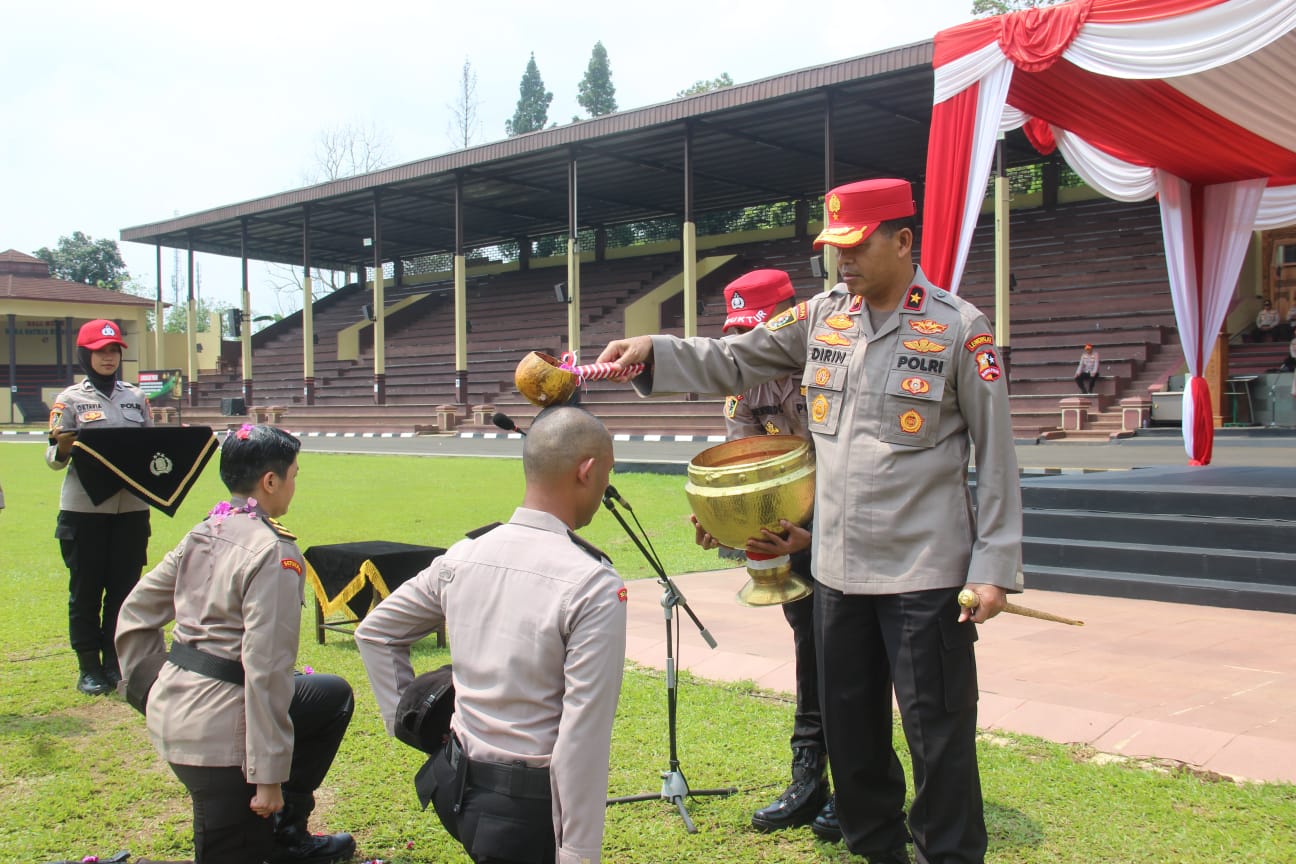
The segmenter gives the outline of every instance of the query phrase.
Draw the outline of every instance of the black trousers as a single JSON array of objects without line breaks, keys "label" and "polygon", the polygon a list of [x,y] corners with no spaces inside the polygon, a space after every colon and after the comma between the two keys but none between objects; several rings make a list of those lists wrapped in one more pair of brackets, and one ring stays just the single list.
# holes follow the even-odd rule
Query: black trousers
[{"label": "black trousers", "polygon": [[1101,376],[1096,373],[1081,373],[1075,376],[1075,381],[1080,391],[1086,393],[1093,393],[1094,390]]},{"label": "black trousers", "polygon": [[138,581],[147,559],[147,547],[150,534],[149,510],[114,514],[106,514],[59,511],[55,537],[59,539],[62,556],[69,571],[69,630],[71,646],[77,654],[82,672],[92,671],[100,665],[115,669],[117,665],[116,653],[113,645],[119,611],[126,597]]},{"label": "black trousers", "polygon": [[854,854],[873,855],[902,846],[908,838],[904,820],[905,778],[892,742],[891,696],[893,687],[912,760],[914,795],[908,821],[919,864],[982,864],[987,843],[975,747],[977,685],[974,654],[975,625],[958,623],[957,588],[884,595],[849,595],[818,584],[815,592],[825,733],[836,795],[837,811],[847,848]]},{"label": "black trousers", "polygon": [[437,785],[433,795],[433,806],[444,827],[462,846],[476,864],[554,864],[556,853],[551,798],[518,798],[466,784],[463,777],[450,762],[451,745],[446,745],[433,758],[433,775]]},{"label": "black trousers", "polygon": [[[249,808],[257,787],[247,782],[241,767],[191,766],[171,763],[171,768],[190,793],[193,805],[195,864],[245,864],[264,861],[273,848],[273,820],[261,818]],[[313,793],[322,783],[334,759],[353,712],[354,702],[351,686],[339,676],[318,674],[294,676],[294,692],[289,709],[294,731],[293,754],[289,778],[281,784],[285,802],[293,802],[303,823],[313,807]]]},{"label": "black trousers", "polygon": [[[792,747],[810,745],[825,748],[819,696],[819,676],[814,633],[815,601],[812,595],[791,603],[783,604],[782,609],[793,635],[796,690],[796,708],[791,743]],[[806,551],[791,556],[791,570],[807,580],[811,579],[810,553]]]}]

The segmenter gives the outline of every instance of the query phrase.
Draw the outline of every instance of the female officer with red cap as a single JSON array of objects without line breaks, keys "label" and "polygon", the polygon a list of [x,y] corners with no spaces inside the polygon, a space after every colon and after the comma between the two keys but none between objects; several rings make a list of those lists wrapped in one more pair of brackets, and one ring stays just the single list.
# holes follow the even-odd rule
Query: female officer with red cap
[{"label": "female officer with red cap", "polygon": [[[841,840],[829,789],[826,752],[819,701],[818,670],[815,652],[813,595],[781,605],[782,611],[793,632],[796,692],[796,706],[792,736],[792,781],[773,803],[753,813],[751,822],[758,831],[768,832],[810,824],[815,834],[825,841]],[[804,391],[799,376],[790,375],[752,387],[740,395],[728,395],[725,405],[727,440],[763,435],[797,435],[810,440]],[[749,331],[793,307],[797,296],[788,274],[778,269],[757,269],[736,279],[724,288],[727,315],[721,331],[735,336]],[[790,555],[792,570],[807,580],[811,579],[811,529],[785,521],[782,535],[765,530],[763,537],[750,539],[746,550],[770,556]],[[721,545],[693,519],[697,543],[705,548],[717,548]]]},{"label": "female officer with red cap", "polygon": [[99,318],[81,326],[77,341],[77,356],[86,379],[63,390],[52,406],[46,462],[53,470],[67,470],[62,487],[56,533],[70,577],[69,620],[70,642],[79,662],[78,690],[91,696],[109,693],[121,678],[113,640],[120,606],[139,579],[146,557],[150,531],[148,505],[123,489],[97,505],[90,499],[69,459],[79,429],[152,426],[148,400],[140,389],[117,379],[125,344],[118,324]]}]

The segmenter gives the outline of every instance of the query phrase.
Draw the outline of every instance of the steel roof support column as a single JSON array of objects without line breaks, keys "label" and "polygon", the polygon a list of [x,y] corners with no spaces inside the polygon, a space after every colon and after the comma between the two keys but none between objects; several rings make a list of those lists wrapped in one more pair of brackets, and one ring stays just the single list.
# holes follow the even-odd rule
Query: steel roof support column
[{"label": "steel roof support column", "polygon": [[468,400],[467,331],[466,260],[464,249],[463,200],[463,173],[456,173],[454,189],[454,219],[455,231],[453,264],[454,298],[455,358],[455,399],[457,404],[466,405]]},{"label": "steel roof support column", "polygon": [[[834,187],[835,161],[835,152],[833,135],[834,93],[830,90],[825,92],[823,145],[824,149],[824,194],[821,198],[821,207],[823,226],[827,225],[828,218],[826,200],[827,191]],[[824,275],[824,291],[830,290],[837,283],[838,263],[838,252],[837,247],[826,245],[822,247]]]},{"label": "steel roof support column", "polygon": [[250,295],[250,284],[248,270],[248,218],[240,219],[240,247],[242,299],[242,321],[240,329],[241,355],[244,406],[247,413],[251,415],[254,397],[252,358],[252,315]]},{"label": "steel roof support column", "polygon": [[373,313],[374,391],[375,404],[386,405],[385,382],[385,299],[384,294],[385,284],[382,251],[380,190],[373,190],[373,237],[372,235],[374,277],[373,282]]},{"label": "steel roof support column", "polygon": [[995,316],[996,342],[998,346],[1002,373],[1010,394],[1011,389],[1010,282],[1010,200],[1009,181],[1006,173],[1004,135],[1000,133],[996,148],[996,172],[994,185],[995,201]]},{"label": "steel roof support column", "polygon": [[[186,321],[188,364],[187,378],[189,383],[189,404],[193,406],[197,405],[199,394],[199,381],[197,311],[195,299],[195,262],[192,232],[186,237],[187,255],[187,282]],[[244,265],[244,284],[246,287],[246,259]],[[244,376],[250,379],[250,365]]]},{"label": "steel roof support column", "polygon": [[579,237],[578,204],[578,167],[574,152],[568,159],[568,230],[567,253],[568,350],[578,357],[581,345],[580,257],[581,253]]},{"label": "steel roof support column", "polygon": [[165,369],[164,333],[165,317],[165,309],[163,299],[162,254],[161,244],[156,244],[156,297],[154,306],[155,324],[155,369]]},{"label": "steel roof support column", "polygon": [[683,176],[684,186],[683,218],[682,231],[682,249],[684,293],[683,305],[684,323],[684,334],[686,338],[697,336],[697,263],[696,230],[693,210],[694,200],[693,156],[692,152],[693,126],[686,122],[684,130]]},{"label": "steel roof support column", "polygon": [[304,405],[311,406],[315,404],[315,364],[313,310],[313,290],[311,272],[311,238],[310,234],[311,212],[310,205],[304,205],[302,229],[303,293],[302,321],[303,327],[303,389]]}]

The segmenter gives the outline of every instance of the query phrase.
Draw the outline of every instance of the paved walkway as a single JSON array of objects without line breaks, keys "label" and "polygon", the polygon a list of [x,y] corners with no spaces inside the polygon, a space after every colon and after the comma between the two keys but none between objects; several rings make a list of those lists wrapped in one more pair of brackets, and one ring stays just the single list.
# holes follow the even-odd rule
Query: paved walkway
[{"label": "paved walkway", "polygon": [[[1004,614],[979,628],[980,727],[1028,734],[1061,743],[1086,743],[1101,752],[1128,757],[1168,760],[1234,778],[1296,783],[1296,618],[1290,615],[1028,590],[1014,601],[1086,621],[1080,628]],[[751,680],[763,688],[790,693],[794,688],[791,636],[779,607],[745,608],[732,599],[747,577],[743,569],[682,575],[674,580],[696,614],[718,642],[717,650],[708,649],[688,616],[681,613],[682,642],[676,665],[700,677],[716,680]],[[627,656],[643,666],[664,667],[665,633],[657,583],[632,582]]]}]

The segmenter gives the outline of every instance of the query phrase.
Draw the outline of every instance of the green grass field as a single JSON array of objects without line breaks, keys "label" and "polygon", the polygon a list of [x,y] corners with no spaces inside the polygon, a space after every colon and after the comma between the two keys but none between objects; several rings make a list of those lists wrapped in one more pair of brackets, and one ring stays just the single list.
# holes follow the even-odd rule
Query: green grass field
[{"label": "green grass field", "polygon": [[[75,661],[66,643],[66,576],[52,535],[61,476],[43,466],[40,446],[0,441],[0,477],[8,508],[0,513],[0,647],[0,862],[41,862],[130,849],[136,857],[181,858],[190,854],[189,804],[182,787],[150,747],[139,715],[115,697],[91,699],[74,691]],[[1288,864],[1296,860],[1296,786],[1235,784],[1183,773],[1106,762],[1087,749],[998,734],[981,738],[980,752],[993,864],[1160,862]],[[741,791],[730,798],[696,798],[687,805],[700,833],[688,836],[676,810],[662,800],[616,806],[609,809],[604,860],[615,862],[833,862],[854,860],[839,847],[816,843],[807,829],[762,836],[748,828],[749,815],[779,792],[786,779],[792,708],[787,699],[745,685],[714,685],[684,675],[680,687],[680,757],[689,783],[698,788],[734,785]],[[304,454],[295,505],[283,521],[299,534],[302,546],[373,538],[446,546],[468,529],[507,518],[522,496],[519,461]],[[320,798],[312,828],[353,831],[362,856],[399,864],[469,861],[431,813],[419,812],[411,781],[420,755],[385,736],[354,645],[340,634],[317,646],[304,623],[299,663],[347,677],[357,689],[357,713]],[[667,759],[664,683],[653,671],[629,668],[614,731],[610,795],[657,792]],[[693,546],[680,477],[625,475],[614,481],[631,502],[667,566],[675,572],[714,568],[717,559]],[[155,512],[149,560],[156,561],[224,494],[212,465],[173,520]],[[628,579],[649,576],[648,567],[615,522],[603,513],[582,534],[610,553]],[[418,669],[440,665],[449,654],[424,643],[415,650]]]}]

